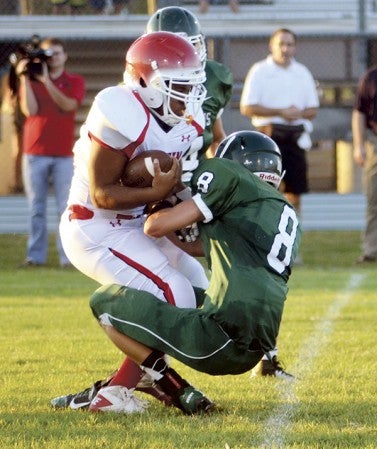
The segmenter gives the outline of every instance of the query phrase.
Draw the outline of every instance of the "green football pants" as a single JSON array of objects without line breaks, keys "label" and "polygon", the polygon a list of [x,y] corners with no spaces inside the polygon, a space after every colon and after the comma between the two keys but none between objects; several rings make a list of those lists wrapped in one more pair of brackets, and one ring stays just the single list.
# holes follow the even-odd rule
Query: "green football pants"
[{"label": "green football pants", "polygon": [[167,354],[196,370],[213,375],[240,374],[246,372],[256,365],[263,355],[262,350],[245,350],[240,348],[222,329],[215,321],[200,309],[186,309],[178,308],[159,300],[148,292],[140,291],[115,284],[100,287],[95,291],[90,300],[90,304],[95,317],[104,324],[110,324],[120,332],[147,346]]}]

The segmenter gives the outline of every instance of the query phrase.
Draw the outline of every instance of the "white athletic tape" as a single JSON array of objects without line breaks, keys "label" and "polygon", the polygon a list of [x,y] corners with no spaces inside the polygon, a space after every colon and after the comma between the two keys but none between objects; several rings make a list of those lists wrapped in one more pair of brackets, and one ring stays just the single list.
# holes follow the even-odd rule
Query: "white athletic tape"
[{"label": "white athletic tape", "polygon": [[146,157],[144,160],[145,166],[147,170],[153,178],[155,175],[153,161],[151,157]]}]

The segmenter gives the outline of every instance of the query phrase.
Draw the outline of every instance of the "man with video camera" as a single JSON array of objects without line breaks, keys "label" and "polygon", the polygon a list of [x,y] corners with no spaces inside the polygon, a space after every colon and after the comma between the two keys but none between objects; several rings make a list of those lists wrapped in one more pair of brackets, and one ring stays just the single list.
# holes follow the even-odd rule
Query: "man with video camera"
[{"label": "man with video camera", "polygon": [[[48,249],[48,235],[46,215],[46,208],[50,182],[53,187],[59,218],[65,208],[73,172],[73,149],[75,128],[75,114],[85,95],[85,80],[79,75],[68,73],[65,69],[67,55],[62,41],[55,38],[48,38],[41,41],[39,45],[26,50],[17,61],[15,69],[19,80],[19,96],[21,109],[26,118],[23,131],[23,179],[29,206],[30,218],[30,228],[27,249],[27,257],[21,267],[46,265]],[[61,266],[68,266],[69,262],[61,245],[59,234],[57,232],[57,247]]]}]

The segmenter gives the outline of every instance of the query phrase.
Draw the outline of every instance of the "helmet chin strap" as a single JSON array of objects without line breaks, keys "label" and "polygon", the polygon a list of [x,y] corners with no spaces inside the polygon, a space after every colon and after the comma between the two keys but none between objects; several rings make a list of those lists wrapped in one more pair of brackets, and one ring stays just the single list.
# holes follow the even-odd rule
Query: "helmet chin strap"
[{"label": "helmet chin strap", "polygon": [[285,177],[286,170],[284,170],[281,175],[279,182],[276,187],[278,189],[281,183],[281,180],[282,182],[284,175]]},{"label": "helmet chin strap", "polygon": [[172,127],[174,126],[181,121],[173,116],[169,115],[160,114],[156,109],[150,108],[151,113],[160,121],[167,125],[167,126]]},{"label": "helmet chin strap", "polygon": [[170,99],[169,97],[165,96],[162,101],[161,106],[159,106],[160,110],[162,109],[161,113],[157,108],[153,108],[152,112],[162,121],[169,126],[173,127],[182,121],[186,121],[187,119],[185,115],[181,117],[181,116],[176,115],[172,110],[169,105]]}]

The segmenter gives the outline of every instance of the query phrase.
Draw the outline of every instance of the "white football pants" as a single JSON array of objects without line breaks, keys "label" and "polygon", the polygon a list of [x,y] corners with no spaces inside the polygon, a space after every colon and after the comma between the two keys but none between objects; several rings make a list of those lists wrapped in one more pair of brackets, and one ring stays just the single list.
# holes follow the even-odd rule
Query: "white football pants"
[{"label": "white football pants", "polygon": [[145,235],[143,231],[144,217],[129,220],[125,219],[96,218],[86,219],[69,219],[70,211],[66,210],[62,216],[59,229],[64,250],[69,260],[79,271],[103,285],[115,283],[136,289],[150,292],[158,298],[179,307],[195,308],[196,304],[194,292],[192,286],[200,287],[206,289],[208,284],[208,279],[200,262],[177,247],[166,238],[154,239]]}]

